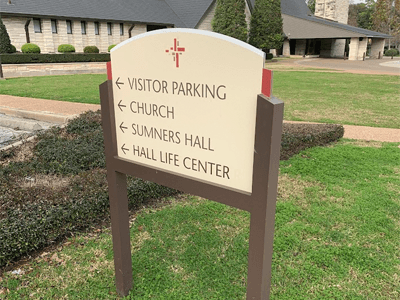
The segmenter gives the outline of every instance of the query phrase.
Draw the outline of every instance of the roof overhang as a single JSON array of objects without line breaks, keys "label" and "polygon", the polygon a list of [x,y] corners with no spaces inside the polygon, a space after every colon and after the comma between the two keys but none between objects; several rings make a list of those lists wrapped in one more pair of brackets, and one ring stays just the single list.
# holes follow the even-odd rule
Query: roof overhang
[{"label": "roof overhang", "polygon": [[391,38],[391,36],[384,34],[363,29],[323,19],[321,19],[311,16],[307,18],[301,18],[288,15],[282,13],[283,21],[283,31],[287,38],[292,39],[324,39],[329,38],[342,39],[355,37],[372,38]]}]

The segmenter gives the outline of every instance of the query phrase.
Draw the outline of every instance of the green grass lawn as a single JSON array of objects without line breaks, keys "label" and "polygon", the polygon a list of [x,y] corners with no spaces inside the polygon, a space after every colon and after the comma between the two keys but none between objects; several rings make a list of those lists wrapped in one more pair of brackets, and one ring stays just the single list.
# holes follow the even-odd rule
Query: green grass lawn
[{"label": "green grass lawn", "polygon": [[12,78],[6,80],[0,83],[0,94],[45,99],[84,103],[95,104],[99,104],[99,85],[108,79],[106,74],[81,74],[79,75],[47,76]]},{"label": "green grass lawn", "polygon": [[[400,166],[400,143],[372,143],[344,140],[333,146],[308,149],[287,161],[281,162],[276,217],[272,277],[271,299],[400,299]],[[127,299],[245,299],[249,227],[249,214],[227,206],[193,196],[184,195],[181,199],[170,199],[169,205],[142,209],[132,220],[131,241],[134,287]],[[71,239],[57,251],[44,254],[21,268],[21,274],[6,273],[0,280],[0,298],[4,295],[9,299],[116,299],[114,280],[112,242],[110,234],[107,230],[103,233],[78,236]]]},{"label": "green grass lawn", "polygon": [[346,124],[393,128],[400,128],[400,81],[398,76],[380,75],[367,75],[340,73],[325,73],[296,71],[292,72],[282,72],[274,71],[273,94],[285,102],[285,110],[284,119],[288,120]]},{"label": "green grass lawn", "polygon": [[[341,73],[293,71],[289,72],[274,71],[273,94],[285,102],[285,120],[320,122],[358,125],[393,128],[400,128],[400,81],[398,76],[380,75],[368,75]],[[106,75],[85,74],[85,75],[48,76],[38,77],[16,78],[8,79],[0,83],[0,94],[6,94],[18,96],[97,104],[99,104],[99,97],[98,86],[106,80]]]}]

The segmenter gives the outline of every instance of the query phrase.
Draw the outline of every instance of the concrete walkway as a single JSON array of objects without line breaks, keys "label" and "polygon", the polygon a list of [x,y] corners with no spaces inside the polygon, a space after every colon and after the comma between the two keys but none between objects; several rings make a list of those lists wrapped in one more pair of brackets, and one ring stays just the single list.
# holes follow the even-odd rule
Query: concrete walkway
[{"label": "concrete walkway", "polygon": [[[100,105],[87,104],[66,102],[62,101],[47,100],[39,99],[0,95],[0,113],[13,116],[60,124],[64,123],[69,119],[89,110],[96,110],[100,109]],[[344,136],[345,138],[366,140],[372,141],[395,142],[400,142],[400,129],[393,129],[369,127],[362,126],[344,125],[345,131]]]},{"label": "concrete walkway", "polygon": [[100,109],[100,105],[91,104],[75,103],[63,101],[48,100],[31,98],[20,97],[5,95],[0,95],[0,113],[11,116],[30,119],[59,124],[64,124],[70,119],[86,111],[91,110],[95,111]]}]

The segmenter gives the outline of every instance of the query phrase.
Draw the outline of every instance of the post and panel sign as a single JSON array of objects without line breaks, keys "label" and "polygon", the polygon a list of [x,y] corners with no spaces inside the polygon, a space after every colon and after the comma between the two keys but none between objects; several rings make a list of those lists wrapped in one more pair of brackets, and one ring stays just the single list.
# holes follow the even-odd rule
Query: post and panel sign
[{"label": "post and panel sign", "polygon": [[169,172],[175,173],[208,183],[251,194],[254,148],[255,119],[257,95],[261,90],[264,56],[263,52],[237,40],[211,32],[185,29],[173,29],[157,31],[137,36],[113,48],[111,54],[115,118],[117,133],[118,156],[137,163]]},{"label": "post and panel sign", "polygon": [[128,202],[125,173],[249,211],[250,216],[249,263],[248,270],[247,299],[269,299],[274,220],[283,111],[283,102],[270,96],[271,91],[272,73],[264,68],[264,53],[248,44],[226,36],[206,31],[187,29],[169,29],[155,31],[131,38],[112,49],[110,80],[100,85],[100,92],[108,178],[117,292],[126,296],[132,286],[132,273],[129,230]]}]

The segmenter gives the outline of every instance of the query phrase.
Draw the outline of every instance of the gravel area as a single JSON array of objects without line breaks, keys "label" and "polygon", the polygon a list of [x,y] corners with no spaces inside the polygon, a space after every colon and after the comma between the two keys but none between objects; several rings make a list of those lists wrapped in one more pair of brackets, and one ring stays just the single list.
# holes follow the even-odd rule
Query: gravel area
[{"label": "gravel area", "polygon": [[29,137],[34,135],[34,132],[25,131],[10,129],[12,128],[2,127],[0,125],[0,149],[8,145],[16,142],[20,140],[25,139]]}]

